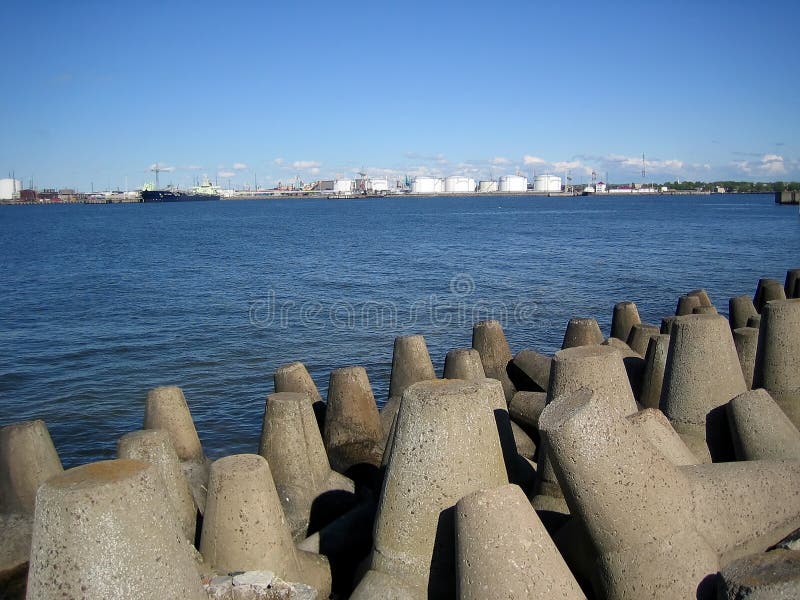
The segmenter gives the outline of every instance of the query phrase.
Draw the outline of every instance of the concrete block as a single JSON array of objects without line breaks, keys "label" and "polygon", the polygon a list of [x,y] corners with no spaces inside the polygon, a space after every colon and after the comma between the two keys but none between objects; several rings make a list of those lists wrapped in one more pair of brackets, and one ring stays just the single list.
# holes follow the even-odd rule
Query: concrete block
[{"label": "concrete block", "polygon": [[732,331],[733,330],[747,326],[747,322],[749,318],[758,315],[752,300],[748,295],[741,295],[729,299],[729,320]]},{"label": "concrete block", "polygon": [[800,298],[768,302],[762,310],[762,320],[755,363],[753,388],[762,387],[768,391],[795,425],[800,429]]},{"label": "concrete block", "polygon": [[562,349],[591,345],[598,345],[602,343],[604,338],[597,322],[595,318],[572,318],[568,323],[562,344]]},{"label": "concrete block", "polygon": [[127,458],[78,466],[48,479],[37,492],[27,594],[28,600],[53,600],[65,598],[112,598],[126,600],[177,598],[192,600],[207,600],[190,544],[186,541],[175,519],[160,476],[155,466]]},{"label": "concrete block", "polygon": [[769,459],[778,460],[782,459],[800,461],[800,432],[777,404],[764,389],[757,389],[735,396],[727,406],[727,413],[729,420],[737,459],[742,461]]},{"label": "concrete block", "polygon": [[748,318],[747,323],[747,327],[751,327],[756,329],[760,329],[761,317],[760,315],[755,315],[757,316],[752,316]]},{"label": "concrete block", "polygon": [[549,385],[549,377],[551,362],[550,357],[532,350],[524,349],[517,353],[509,366],[510,375],[515,386],[518,390],[523,391],[546,392]]},{"label": "concrete block", "polygon": [[470,348],[460,348],[449,351],[446,356],[444,365],[443,378],[448,379],[460,379],[467,380],[482,379],[486,377],[480,355],[477,350]]},{"label": "concrete block", "polygon": [[713,304],[706,290],[704,289],[697,289],[691,291],[686,294],[689,296],[694,296],[698,298],[700,302],[700,307],[712,307]]},{"label": "concrete block", "polygon": [[641,323],[641,320],[636,305],[632,302],[624,301],[615,304],[613,311],[611,327],[611,336],[622,341],[627,341],[629,337],[632,326]]},{"label": "concrete block", "polygon": [[460,499],[456,506],[456,556],[458,595],[459,600],[483,600],[487,598],[565,598],[580,599],[585,597],[533,508],[520,488],[514,485],[505,485],[498,488],[474,492]]},{"label": "concrete block", "polygon": [[777,550],[772,552],[755,554],[740,559],[728,565],[720,572],[717,600],[785,600],[800,598],[800,552],[787,550]]},{"label": "concrete block", "polygon": [[319,429],[323,432],[326,415],[326,406],[316,385],[306,367],[302,362],[293,362],[278,366],[273,375],[275,393],[285,392],[306,393],[312,406]]},{"label": "concrete block", "polygon": [[319,591],[321,597],[326,598],[331,592],[331,577],[328,562],[324,557],[295,549],[289,527],[267,461],[259,455],[241,454],[222,458],[212,463],[206,512],[204,519],[200,550],[204,558],[215,569],[222,572],[251,571],[271,571],[284,580],[306,583]]},{"label": "concrete block", "polygon": [[759,334],[759,329],[752,327],[744,327],[733,330],[733,338],[745,382],[748,389],[752,389]]},{"label": "concrete block", "polygon": [[147,395],[143,429],[160,429],[166,431],[169,435],[176,452],[181,461],[204,461],[204,453],[187,403],[182,390],[176,386],[162,386],[150,390]]},{"label": "concrete block", "polygon": [[660,410],[647,408],[632,415],[626,417],[638,434],[648,442],[674,465],[678,466],[695,464],[699,462],[680,437]]},{"label": "concrete block", "polygon": [[294,538],[300,541],[353,506],[355,502],[354,485],[350,479],[332,470],[316,423],[308,394],[292,392],[280,392],[268,396],[265,409],[259,454],[267,459],[284,511]]},{"label": "concrete block", "polygon": [[326,420],[323,435],[323,440],[332,468],[341,473],[358,464],[380,465],[383,449],[382,445],[383,433],[380,417],[366,370],[358,366],[337,369],[331,372],[328,389]]},{"label": "concrete block", "polygon": [[497,320],[487,320],[473,324],[472,346],[480,355],[486,377],[500,381],[504,391],[506,402],[510,401],[517,390],[511,380],[508,373],[508,366],[512,359],[512,354],[501,325]]},{"label": "concrete block", "polygon": [[361,582],[351,598],[418,597],[451,597],[455,591],[455,573],[454,506],[458,500],[472,491],[500,486],[508,482],[493,410],[488,401],[486,384],[478,381],[442,380],[417,383],[406,390],[399,411],[376,520],[370,572]]},{"label": "concrete block", "polygon": [[645,364],[642,377],[642,385],[639,397],[639,403],[646,408],[659,408],[670,339],[670,335],[661,334],[650,337],[648,347],[645,356]]},{"label": "concrete block", "polygon": [[629,347],[641,357],[646,354],[648,345],[651,338],[660,334],[660,328],[654,325],[639,323],[632,327],[627,343]]},{"label": "concrete block", "polygon": [[513,421],[529,431],[534,431],[538,429],[538,419],[546,403],[547,392],[517,392],[508,407],[509,414]]},{"label": "concrete block", "polygon": [[187,541],[194,543],[195,538],[197,509],[179,459],[170,440],[168,433],[162,430],[143,430],[126,434],[119,439],[117,445],[117,457],[138,460],[153,465],[161,477],[176,519]]},{"label": "concrete block", "polygon": [[713,306],[701,306],[697,307],[693,307],[692,314],[718,314],[717,309]]},{"label": "concrete block", "polygon": [[777,280],[769,278],[763,278],[759,280],[753,302],[758,313],[761,313],[767,302],[775,300],[786,300],[786,295],[783,285]]},{"label": "concrete block", "polygon": [[45,423],[41,419],[10,424],[0,428],[0,513],[18,513],[31,516],[33,514],[36,494],[38,487],[49,478],[62,472],[62,465]]},{"label": "concrete block", "polygon": [[800,269],[791,269],[787,271],[786,277],[785,279],[784,290],[786,298],[794,298],[796,297],[794,293],[795,291],[796,282],[800,280]]},{"label": "concrete block", "polygon": [[661,324],[660,333],[668,335],[671,333],[673,325],[678,316],[674,315],[672,316],[668,316],[663,318]]},{"label": "concrete block", "polygon": [[693,314],[693,309],[702,305],[700,298],[695,295],[681,295],[679,298],[675,313],[675,316],[681,316]]},{"label": "concrete block", "polygon": [[678,318],[673,326],[670,342],[660,404],[661,409],[698,459],[706,462],[710,458],[717,462],[733,459],[733,448],[724,407],[731,399],[747,389],[727,319],[718,315],[689,315]]}]

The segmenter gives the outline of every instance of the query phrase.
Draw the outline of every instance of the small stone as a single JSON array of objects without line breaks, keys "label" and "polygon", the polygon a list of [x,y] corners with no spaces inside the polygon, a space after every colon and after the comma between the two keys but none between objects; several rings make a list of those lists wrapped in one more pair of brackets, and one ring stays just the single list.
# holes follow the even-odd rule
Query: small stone
[{"label": "small stone", "polygon": [[234,586],[269,587],[275,578],[275,574],[271,571],[249,571],[235,576],[232,580]]},{"label": "small stone", "polygon": [[722,600],[790,599],[800,597],[800,552],[788,550],[775,550],[767,553],[751,555],[735,561],[726,566],[721,572],[718,590],[718,598]]}]

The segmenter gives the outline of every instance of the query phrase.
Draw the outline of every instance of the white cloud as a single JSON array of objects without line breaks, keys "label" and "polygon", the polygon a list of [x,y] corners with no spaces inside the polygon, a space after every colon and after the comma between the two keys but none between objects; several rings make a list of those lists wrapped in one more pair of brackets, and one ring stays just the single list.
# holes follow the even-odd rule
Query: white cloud
[{"label": "white cloud", "polygon": [[317,168],[322,165],[316,161],[303,160],[299,161],[294,161],[291,166],[296,169],[312,169]]},{"label": "white cloud", "polygon": [[784,174],[786,170],[783,157],[778,155],[770,154],[762,156],[761,163],[761,171],[766,174],[775,175]]},{"label": "white cloud", "polygon": [[157,170],[161,172],[173,172],[177,169],[173,166],[169,166],[162,163],[154,163],[149,166],[148,170],[153,171]]},{"label": "white cloud", "polygon": [[313,167],[309,169],[309,172],[314,175],[319,174],[320,170],[318,167]]},{"label": "white cloud", "polygon": [[201,170],[204,168],[203,167],[199,165],[195,165],[191,164],[184,167],[181,167],[187,170]]},{"label": "white cloud", "polygon": [[245,170],[248,168],[246,163],[238,163],[238,162],[233,164],[233,169],[236,170]]},{"label": "white cloud", "polygon": [[546,162],[545,160],[539,157],[530,155],[525,155],[523,158],[523,163],[526,165],[532,165],[545,164]]},{"label": "white cloud", "polygon": [[273,162],[276,165],[281,166],[284,164],[284,160],[282,157],[278,157],[274,159]]},{"label": "white cloud", "polygon": [[508,158],[502,157],[495,157],[489,160],[490,164],[495,165],[503,165],[507,164],[511,162]]},{"label": "white cloud", "polygon": [[227,178],[233,177],[237,174],[233,171],[222,171],[218,172],[218,177]]}]

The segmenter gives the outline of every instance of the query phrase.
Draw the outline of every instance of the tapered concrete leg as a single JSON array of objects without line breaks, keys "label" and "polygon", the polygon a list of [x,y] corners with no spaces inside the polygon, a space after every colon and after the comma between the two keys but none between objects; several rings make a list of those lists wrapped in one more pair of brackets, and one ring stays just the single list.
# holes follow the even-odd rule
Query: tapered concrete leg
[{"label": "tapered concrete leg", "polygon": [[645,439],[674,465],[678,466],[695,464],[699,462],[680,437],[660,410],[648,408],[627,417],[627,419],[641,437]]},{"label": "tapered concrete leg", "polygon": [[639,399],[640,404],[646,408],[659,408],[665,370],[666,366],[670,335],[660,334],[650,338],[645,358],[645,365],[642,380],[642,387]]},{"label": "tapered concrete leg", "polygon": [[51,478],[42,485],[37,496],[27,594],[29,600],[60,600],[64,598],[110,598],[126,600],[177,598],[193,600],[208,600],[200,584],[200,574],[190,553],[190,549],[175,519],[160,477],[155,467],[139,461],[120,459],[89,464],[71,469]]},{"label": "tapered concrete leg", "polygon": [[712,307],[713,304],[706,290],[704,289],[697,289],[691,291],[686,294],[689,296],[694,296],[698,298],[700,302],[700,307]]},{"label": "tapered concrete leg", "polygon": [[663,317],[661,324],[660,333],[668,335],[671,334],[672,328],[674,323],[677,318],[676,314],[671,316]]},{"label": "tapered concrete leg", "polygon": [[800,269],[792,269],[787,271],[786,277],[785,279],[784,290],[786,298],[796,298],[794,292],[797,281],[800,281]]},{"label": "tapered concrete leg", "polygon": [[241,454],[219,459],[212,464],[206,513],[204,518],[200,549],[204,559],[216,569],[223,572],[268,570],[287,581],[306,583],[319,591],[320,597],[328,597],[331,589],[331,575],[327,560],[323,557],[296,550],[267,461],[259,455]]},{"label": "tapered concrete leg", "polygon": [[319,429],[323,432],[326,416],[326,406],[316,385],[306,367],[302,362],[292,362],[278,367],[273,374],[274,388],[276,393],[285,392],[306,393],[312,406]]},{"label": "tapered concrete leg", "polygon": [[383,434],[379,413],[366,371],[363,367],[348,367],[332,371],[329,382],[326,419],[323,439],[332,468],[342,473],[358,464],[380,465],[383,449],[381,445]]},{"label": "tapered concrete leg", "polygon": [[62,472],[62,466],[46,425],[42,419],[16,423],[0,428],[0,513],[17,513],[27,515],[33,515],[36,492],[39,486],[49,478]]},{"label": "tapered concrete leg", "polygon": [[774,300],[785,300],[786,296],[783,285],[777,280],[768,278],[763,278],[759,280],[753,302],[757,311],[761,313],[767,302]]},{"label": "tapered concrete leg", "polygon": [[446,356],[445,360],[443,376],[446,379],[462,379],[466,380],[483,379],[486,375],[478,351],[472,348],[460,348],[449,351]]},{"label": "tapered concrete leg", "polygon": [[544,392],[517,392],[508,407],[509,414],[513,420],[528,431],[536,431],[538,428],[538,419],[546,403],[547,394]]},{"label": "tapered concrete leg", "polygon": [[147,395],[143,429],[162,429],[168,433],[178,457],[183,461],[202,461],[204,457],[203,450],[187,403],[181,388],[174,386],[164,386],[151,389]]},{"label": "tapered concrete leg", "polygon": [[639,355],[643,357],[646,353],[649,342],[652,337],[659,335],[661,329],[654,325],[639,323],[632,327],[627,343],[630,348]]},{"label": "tapered concrete leg", "polygon": [[765,553],[759,553],[742,558],[728,565],[721,571],[718,592],[718,600],[746,600],[800,598],[800,551],[777,550]]},{"label": "tapered concrete leg", "polygon": [[733,459],[733,448],[724,407],[733,397],[747,390],[729,325],[725,318],[717,315],[690,315],[678,318],[673,326],[660,404],[661,409],[698,459],[707,461],[709,456],[716,462]]},{"label": "tapered concrete leg", "polygon": [[800,299],[767,302],[762,311],[762,320],[755,363],[753,388],[762,387],[767,390],[794,424],[800,429]]},{"label": "tapered concrete leg", "polygon": [[518,390],[523,391],[545,392],[549,386],[549,377],[551,361],[550,357],[531,350],[526,349],[520,351],[515,355],[509,368],[511,378]]},{"label": "tapered concrete leg", "polygon": [[613,312],[611,328],[611,336],[622,341],[627,341],[632,327],[636,324],[642,323],[636,306],[633,302],[625,301],[615,304]]},{"label": "tapered concrete leg", "polygon": [[693,307],[692,314],[718,314],[718,312],[714,306],[701,306],[697,307]]},{"label": "tapered concrete leg", "polygon": [[155,466],[163,482],[176,518],[187,541],[194,543],[195,536],[197,508],[177,455],[173,447],[168,434],[162,430],[143,430],[126,434],[119,439],[117,445],[117,454],[119,458],[124,458],[138,460]]},{"label": "tapered concrete leg", "polygon": [[[424,590],[433,598],[453,596],[455,590],[454,539],[454,507],[457,501],[470,492],[508,483],[493,411],[488,402],[485,383],[456,380],[419,382],[405,391],[400,409],[375,525],[371,569],[380,573],[366,576],[354,593],[353,598],[417,597],[407,589]],[[393,581],[402,581],[403,594],[395,591]]]},{"label": "tapered concrete leg", "polygon": [[287,518],[294,537],[299,541],[354,505],[354,485],[351,480],[331,470],[330,466],[308,396],[302,393],[280,392],[267,397],[259,454],[267,459]]},{"label": "tapered concrete leg", "polygon": [[694,308],[702,305],[699,297],[691,295],[684,295],[679,297],[678,303],[676,308],[675,315],[680,316],[688,315],[692,314]]},{"label": "tapered concrete leg", "polygon": [[591,345],[598,345],[602,343],[604,338],[597,322],[594,318],[573,318],[568,323],[562,344],[562,349]]},{"label": "tapered concrete leg", "polygon": [[456,504],[456,560],[458,576],[458,599],[463,600],[483,600],[487,598],[564,598],[581,599],[585,597],[573,576],[523,492],[517,485],[506,485],[494,489],[475,492],[464,497]]},{"label": "tapered concrete leg", "polygon": [[[609,409],[605,399],[586,389],[560,398],[546,407],[540,419],[540,426],[548,445],[548,449],[571,510],[582,518],[599,554],[598,565],[605,594],[609,598],[709,598],[714,590],[706,587],[719,568],[715,553],[688,522],[691,508],[686,501],[689,496],[689,483],[665,457],[636,433],[631,424]],[[636,502],[630,502],[631,494],[635,494]]]},{"label": "tapered concrete leg", "polygon": [[751,327],[756,329],[760,329],[761,317],[761,315],[755,315],[757,316],[752,316],[748,318],[747,323],[747,327]]},{"label": "tapered concrete leg", "polygon": [[732,399],[727,408],[737,459],[745,461],[769,459],[777,460],[786,459],[800,462],[800,432],[764,389],[758,389],[746,392]]},{"label": "tapered concrete leg", "polygon": [[508,366],[512,359],[512,354],[501,325],[497,320],[488,320],[476,323],[473,327],[472,346],[480,355],[486,376],[501,382],[507,403],[511,400],[513,394],[517,391],[508,374]]},{"label": "tapered concrete leg", "polygon": [[733,329],[733,339],[747,388],[751,389],[753,384],[755,361],[757,351],[759,331],[757,328],[749,327],[743,327],[738,329]]},{"label": "tapered concrete leg", "polygon": [[736,297],[730,298],[729,303],[729,320],[732,331],[733,330],[747,326],[747,319],[758,314],[751,298],[747,295],[741,295]]}]

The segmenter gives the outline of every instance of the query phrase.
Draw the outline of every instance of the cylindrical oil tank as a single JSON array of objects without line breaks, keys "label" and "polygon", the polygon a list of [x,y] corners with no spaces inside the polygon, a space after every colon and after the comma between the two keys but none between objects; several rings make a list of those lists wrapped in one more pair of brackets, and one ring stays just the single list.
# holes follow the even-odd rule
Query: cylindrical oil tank
[{"label": "cylindrical oil tank", "polygon": [[15,195],[19,193],[22,189],[20,180],[8,178],[6,179],[0,179],[0,200],[9,200],[13,199]]},{"label": "cylindrical oil tank", "polygon": [[353,185],[353,181],[349,179],[338,179],[334,180],[333,189],[334,193],[345,194],[352,193]]},{"label": "cylindrical oil tank", "polygon": [[447,193],[471,193],[475,191],[475,183],[474,179],[464,176],[453,175],[446,178],[444,183],[445,187],[444,191]]},{"label": "cylindrical oil tank", "polygon": [[412,183],[412,193],[419,194],[431,194],[437,192],[437,184],[440,180],[436,178],[427,176],[416,176]]},{"label": "cylindrical oil tank", "polygon": [[389,188],[389,183],[387,178],[373,178],[369,180],[370,184],[370,190],[373,192],[387,192]]},{"label": "cylindrical oil tank", "polygon": [[504,192],[525,192],[527,189],[527,177],[516,175],[506,175],[500,177],[499,184],[499,191]]},{"label": "cylindrical oil tank", "polygon": [[561,177],[547,174],[534,176],[534,191],[539,192],[561,192]]},{"label": "cylindrical oil tank", "polygon": [[478,191],[482,193],[489,193],[498,191],[498,182],[493,180],[481,180],[478,185]]}]

